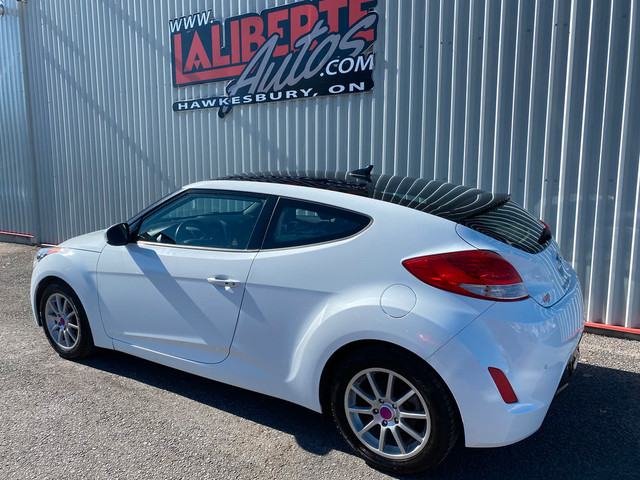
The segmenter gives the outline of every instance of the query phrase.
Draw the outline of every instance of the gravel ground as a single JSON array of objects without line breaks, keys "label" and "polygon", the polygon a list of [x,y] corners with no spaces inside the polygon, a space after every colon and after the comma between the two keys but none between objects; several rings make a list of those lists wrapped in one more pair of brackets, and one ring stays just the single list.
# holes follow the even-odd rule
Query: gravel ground
[{"label": "gravel ground", "polygon": [[[0,242],[0,297],[7,303],[0,311],[1,352],[0,369],[0,479],[128,478],[135,479],[211,478],[222,479],[278,478],[366,479],[393,478],[374,470],[348,451],[329,421],[301,407],[180,372],[119,353],[104,350],[81,362],[64,361],[53,352],[40,329],[34,325],[28,299],[31,262],[37,248]],[[640,342],[586,334],[583,339],[581,364],[571,384],[554,402],[540,431],[514,446],[492,449],[466,449],[460,445],[437,470],[423,478],[444,479],[529,478],[543,479],[640,478]]]}]

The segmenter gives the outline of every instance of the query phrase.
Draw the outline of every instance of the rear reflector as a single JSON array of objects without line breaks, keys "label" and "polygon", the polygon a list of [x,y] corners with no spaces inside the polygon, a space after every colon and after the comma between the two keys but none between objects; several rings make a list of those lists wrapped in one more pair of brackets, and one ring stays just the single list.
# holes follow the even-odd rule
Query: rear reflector
[{"label": "rear reflector", "polygon": [[503,371],[497,368],[493,367],[488,367],[488,370],[493,380],[496,385],[498,390],[501,395],[504,402],[508,404],[517,403],[518,401],[517,397],[511,385]]},{"label": "rear reflector", "polygon": [[527,290],[519,274],[511,264],[495,252],[479,250],[472,250],[419,257],[402,261],[403,266],[416,277],[423,282],[434,287],[455,293],[472,297],[498,301],[515,301],[525,299],[529,297]]}]

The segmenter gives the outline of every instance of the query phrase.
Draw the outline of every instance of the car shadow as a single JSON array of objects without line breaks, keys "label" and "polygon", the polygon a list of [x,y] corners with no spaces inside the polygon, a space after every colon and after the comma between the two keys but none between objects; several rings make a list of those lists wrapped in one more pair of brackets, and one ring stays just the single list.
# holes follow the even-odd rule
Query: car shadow
[{"label": "car shadow", "polygon": [[[138,381],[157,388],[165,390],[220,410],[293,435],[300,446],[310,452],[322,456],[333,450],[348,452],[348,447],[342,444],[342,440],[331,422],[325,421],[321,415],[305,408],[282,400],[211,380],[164,366],[117,351],[99,349],[94,355],[76,362],[90,367]],[[281,414],[286,410],[286,415]]]},{"label": "car shadow", "polygon": [[[638,454],[640,447],[640,416],[636,414],[640,395],[640,374],[581,364],[568,387],[556,397],[540,430],[530,437],[516,444],[500,448],[480,449],[466,448],[459,442],[446,460],[434,471],[419,477],[398,477],[403,478],[458,479],[546,479],[555,478],[570,479],[637,478],[640,465]],[[318,414],[288,402],[192,375],[114,351],[100,350],[97,354],[79,362],[87,366],[135,380],[185,397],[232,414],[293,435],[301,448],[318,455],[324,455],[333,450],[350,452],[331,423]],[[286,407],[287,415],[280,414]]]}]

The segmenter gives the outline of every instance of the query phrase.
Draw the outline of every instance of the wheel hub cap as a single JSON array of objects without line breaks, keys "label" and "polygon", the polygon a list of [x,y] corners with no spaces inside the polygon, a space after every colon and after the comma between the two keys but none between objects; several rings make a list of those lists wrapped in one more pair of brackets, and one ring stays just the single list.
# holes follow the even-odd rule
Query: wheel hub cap
[{"label": "wheel hub cap", "polygon": [[386,405],[384,405],[379,409],[381,418],[388,421],[389,420],[394,417],[394,413],[392,408]]}]

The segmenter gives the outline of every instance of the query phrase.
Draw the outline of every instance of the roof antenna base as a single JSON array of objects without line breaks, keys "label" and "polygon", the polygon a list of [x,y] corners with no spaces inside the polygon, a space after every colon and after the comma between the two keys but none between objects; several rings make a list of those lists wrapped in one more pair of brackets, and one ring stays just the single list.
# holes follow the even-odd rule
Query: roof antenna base
[{"label": "roof antenna base", "polygon": [[374,165],[369,165],[368,167],[360,169],[354,170],[348,173],[348,175],[356,178],[360,178],[364,179],[368,181],[371,181],[371,173],[374,167]]}]

